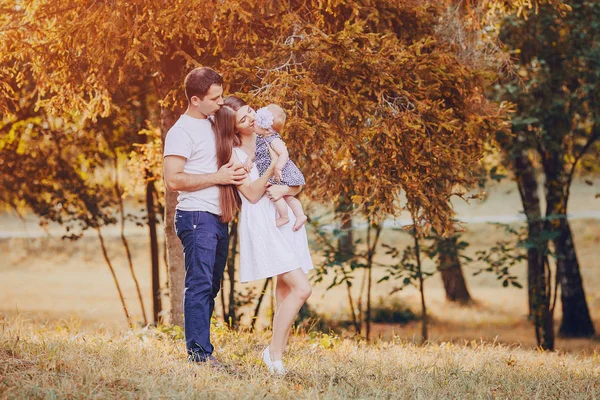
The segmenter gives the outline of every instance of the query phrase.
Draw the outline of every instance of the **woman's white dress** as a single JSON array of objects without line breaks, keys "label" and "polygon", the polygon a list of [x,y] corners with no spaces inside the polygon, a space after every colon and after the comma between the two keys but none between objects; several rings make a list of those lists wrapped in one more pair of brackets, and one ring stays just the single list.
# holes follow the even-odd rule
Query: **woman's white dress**
[{"label": "woman's white dress", "polygon": [[[292,229],[296,219],[292,211],[288,206],[289,223],[278,228],[275,221],[277,214],[274,204],[264,195],[255,205],[249,201],[240,193],[242,203],[238,231],[240,242],[240,278],[242,283],[271,277],[300,268],[306,273],[313,268],[312,262],[309,250],[306,231],[304,226],[295,233]],[[247,156],[244,151],[238,148],[233,148],[242,164]],[[260,177],[257,169],[254,165],[249,175],[252,182]]]}]

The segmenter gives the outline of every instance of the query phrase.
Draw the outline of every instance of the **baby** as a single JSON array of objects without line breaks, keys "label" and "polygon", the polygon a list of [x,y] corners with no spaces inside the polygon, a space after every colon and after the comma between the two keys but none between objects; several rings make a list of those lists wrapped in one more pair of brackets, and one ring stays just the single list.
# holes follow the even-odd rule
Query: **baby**
[{"label": "baby", "polygon": [[[296,165],[289,158],[289,154],[285,144],[280,135],[286,120],[286,116],[284,111],[279,105],[271,104],[266,107],[261,108],[256,112],[255,123],[255,131],[257,134],[255,163],[261,177],[270,165],[270,159],[268,147],[269,145],[279,156],[275,169],[274,177],[270,179],[271,183],[289,186],[301,186],[305,185],[305,180],[303,175]],[[301,204],[299,200],[292,196],[285,196],[274,203],[278,213],[276,224],[277,228],[289,222],[287,206],[288,204],[297,219],[292,229],[296,231],[302,227],[307,220],[307,216],[305,215]]]}]

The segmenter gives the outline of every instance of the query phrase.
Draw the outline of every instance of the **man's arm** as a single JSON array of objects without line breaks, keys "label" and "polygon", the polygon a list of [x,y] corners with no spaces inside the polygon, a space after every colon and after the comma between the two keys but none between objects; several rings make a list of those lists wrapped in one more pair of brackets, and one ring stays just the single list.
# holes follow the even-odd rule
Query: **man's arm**
[{"label": "man's arm", "polygon": [[184,191],[188,192],[197,191],[215,185],[226,185],[231,184],[238,185],[242,184],[247,175],[241,165],[236,165],[231,161],[220,168],[216,173],[200,174],[190,174],[183,172],[186,159],[180,156],[171,155],[164,158],[164,178],[167,188],[172,191]]}]

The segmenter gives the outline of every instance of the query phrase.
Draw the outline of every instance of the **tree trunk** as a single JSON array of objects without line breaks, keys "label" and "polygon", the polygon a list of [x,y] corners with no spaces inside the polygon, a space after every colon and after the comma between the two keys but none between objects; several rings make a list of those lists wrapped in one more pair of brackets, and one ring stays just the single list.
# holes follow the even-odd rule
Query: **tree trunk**
[{"label": "tree trunk", "polygon": [[[551,271],[549,267],[547,239],[543,239],[543,224],[535,169],[527,149],[521,148],[514,151],[513,156],[513,163],[518,187],[528,226],[528,240],[529,244],[527,248],[528,272],[528,284],[529,316],[533,319],[538,346],[546,350],[554,350],[554,308],[549,304],[552,296]],[[524,133],[520,132],[517,137],[519,148],[524,140]]]},{"label": "tree trunk", "polygon": [[272,280],[272,278],[267,278],[261,291],[258,300],[251,320],[250,331],[251,332],[253,332],[255,328],[255,325],[259,315],[261,305],[265,296],[267,288],[269,284]]},{"label": "tree trunk", "polygon": [[227,317],[225,322],[229,324],[232,329],[237,325],[236,304],[235,297],[236,299],[235,286],[235,262],[237,254],[238,244],[238,219],[236,216],[232,223],[230,231],[230,247],[227,265],[227,270],[229,282],[229,299]]},{"label": "tree trunk", "polygon": [[133,324],[127,308],[126,301],[119,283],[113,266],[108,255],[107,249],[102,235],[99,227],[96,227],[97,235],[99,239],[101,246],[102,253],[106,263],[109,268],[119,296],[123,310],[125,314],[128,325],[131,329],[133,326]]},{"label": "tree trunk", "polygon": [[114,163],[115,173],[115,193],[119,203],[120,225],[120,237],[125,250],[131,275],[135,285],[138,298],[145,327],[148,324],[141,288],[135,272],[129,245],[124,232],[125,226],[125,219],[124,204],[119,184],[117,157],[115,153]]},{"label": "tree trunk", "polygon": [[[341,223],[341,233],[338,240],[338,256],[344,270],[345,272],[344,264],[349,262],[352,263],[353,261],[355,251],[353,235],[352,216],[352,210],[353,206],[351,201],[345,196],[339,196],[336,205],[335,211]],[[346,287],[352,322],[357,334],[360,334],[361,330],[360,322],[357,318],[352,291],[352,284],[350,280],[346,278]],[[354,271],[350,265],[351,271]]]},{"label": "tree trunk", "polygon": [[[367,232],[367,268],[368,272],[367,295],[366,322],[366,340],[369,341],[370,339],[371,325],[371,308],[372,279],[373,261],[381,231],[381,225],[377,224],[372,224],[369,220],[369,226]],[[375,230],[375,237],[371,240],[371,234],[372,230]]]},{"label": "tree trunk", "polygon": [[439,263],[438,268],[440,271],[446,294],[446,300],[463,304],[471,303],[472,299],[468,290],[461,266],[460,260],[458,256],[457,237],[452,237],[448,238],[438,238],[437,245],[439,256]]},{"label": "tree trunk", "polygon": [[595,329],[590,314],[586,299],[581,275],[572,235],[569,223],[566,216],[560,222],[560,231],[559,236],[554,239],[555,249],[557,257],[557,263],[560,279],[562,309],[563,315],[559,331],[559,336],[572,338],[579,337],[589,337],[595,335]]},{"label": "tree trunk", "polygon": [[559,336],[574,338],[579,337],[589,337],[594,335],[595,331],[588,307],[577,257],[570,227],[566,214],[568,197],[566,197],[567,189],[570,183],[561,161],[561,155],[557,154],[544,165],[546,180],[545,186],[547,203],[546,218],[546,229],[554,234],[553,240],[556,253],[558,277],[561,289],[561,298],[563,317],[559,330]]},{"label": "tree trunk", "polygon": [[146,205],[149,229],[151,264],[151,286],[152,290],[153,322],[155,324],[159,323],[160,317],[162,310],[162,305],[160,288],[159,267],[159,247],[157,235],[156,220],[156,213],[154,201],[154,194],[155,190],[154,181],[148,181],[146,185]]},{"label": "tree trunk", "polygon": [[[174,223],[175,208],[177,204],[178,192],[173,192],[166,188],[165,197],[165,205],[166,203],[164,227],[167,253],[170,294],[170,324],[183,326],[183,299],[185,279],[185,270],[184,263],[183,248],[181,243],[175,232]],[[167,133],[170,128],[176,121],[176,116],[174,112],[166,109],[161,109],[161,127],[163,144]]]},{"label": "tree trunk", "polygon": [[[527,150],[523,149],[515,151],[513,155],[513,164],[517,183],[524,211],[528,225],[528,240],[531,245],[528,248],[528,284],[529,312],[531,317],[533,317],[535,308],[534,301],[534,297],[536,273],[544,272],[545,258],[547,258],[547,241],[541,240],[540,235],[543,229],[542,217],[538,192],[538,185],[535,170],[531,159]],[[522,137],[523,133],[518,133],[518,140],[524,140]]]},{"label": "tree trunk", "polygon": [[341,231],[338,242],[339,257],[341,261],[346,262],[352,260],[355,250],[354,245],[352,225],[352,210],[353,206],[351,201],[344,196],[339,196],[336,205],[335,212],[341,223],[340,225]]},{"label": "tree trunk", "polygon": [[428,318],[424,290],[424,279],[422,269],[420,250],[420,245],[418,236],[416,230],[414,233],[415,251],[417,270],[419,281],[419,288],[422,311],[422,331],[421,344],[425,344],[428,340]]}]

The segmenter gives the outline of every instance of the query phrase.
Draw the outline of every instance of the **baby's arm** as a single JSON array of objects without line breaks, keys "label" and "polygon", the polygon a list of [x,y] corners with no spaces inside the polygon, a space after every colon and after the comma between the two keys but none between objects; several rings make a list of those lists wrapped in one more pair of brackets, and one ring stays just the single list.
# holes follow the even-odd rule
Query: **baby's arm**
[{"label": "baby's arm", "polygon": [[277,138],[270,143],[271,147],[279,157],[278,161],[275,165],[275,169],[274,176],[280,183],[282,179],[282,170],[285,165],[289,159],[289,153],[285,144],[281,139]]}]

